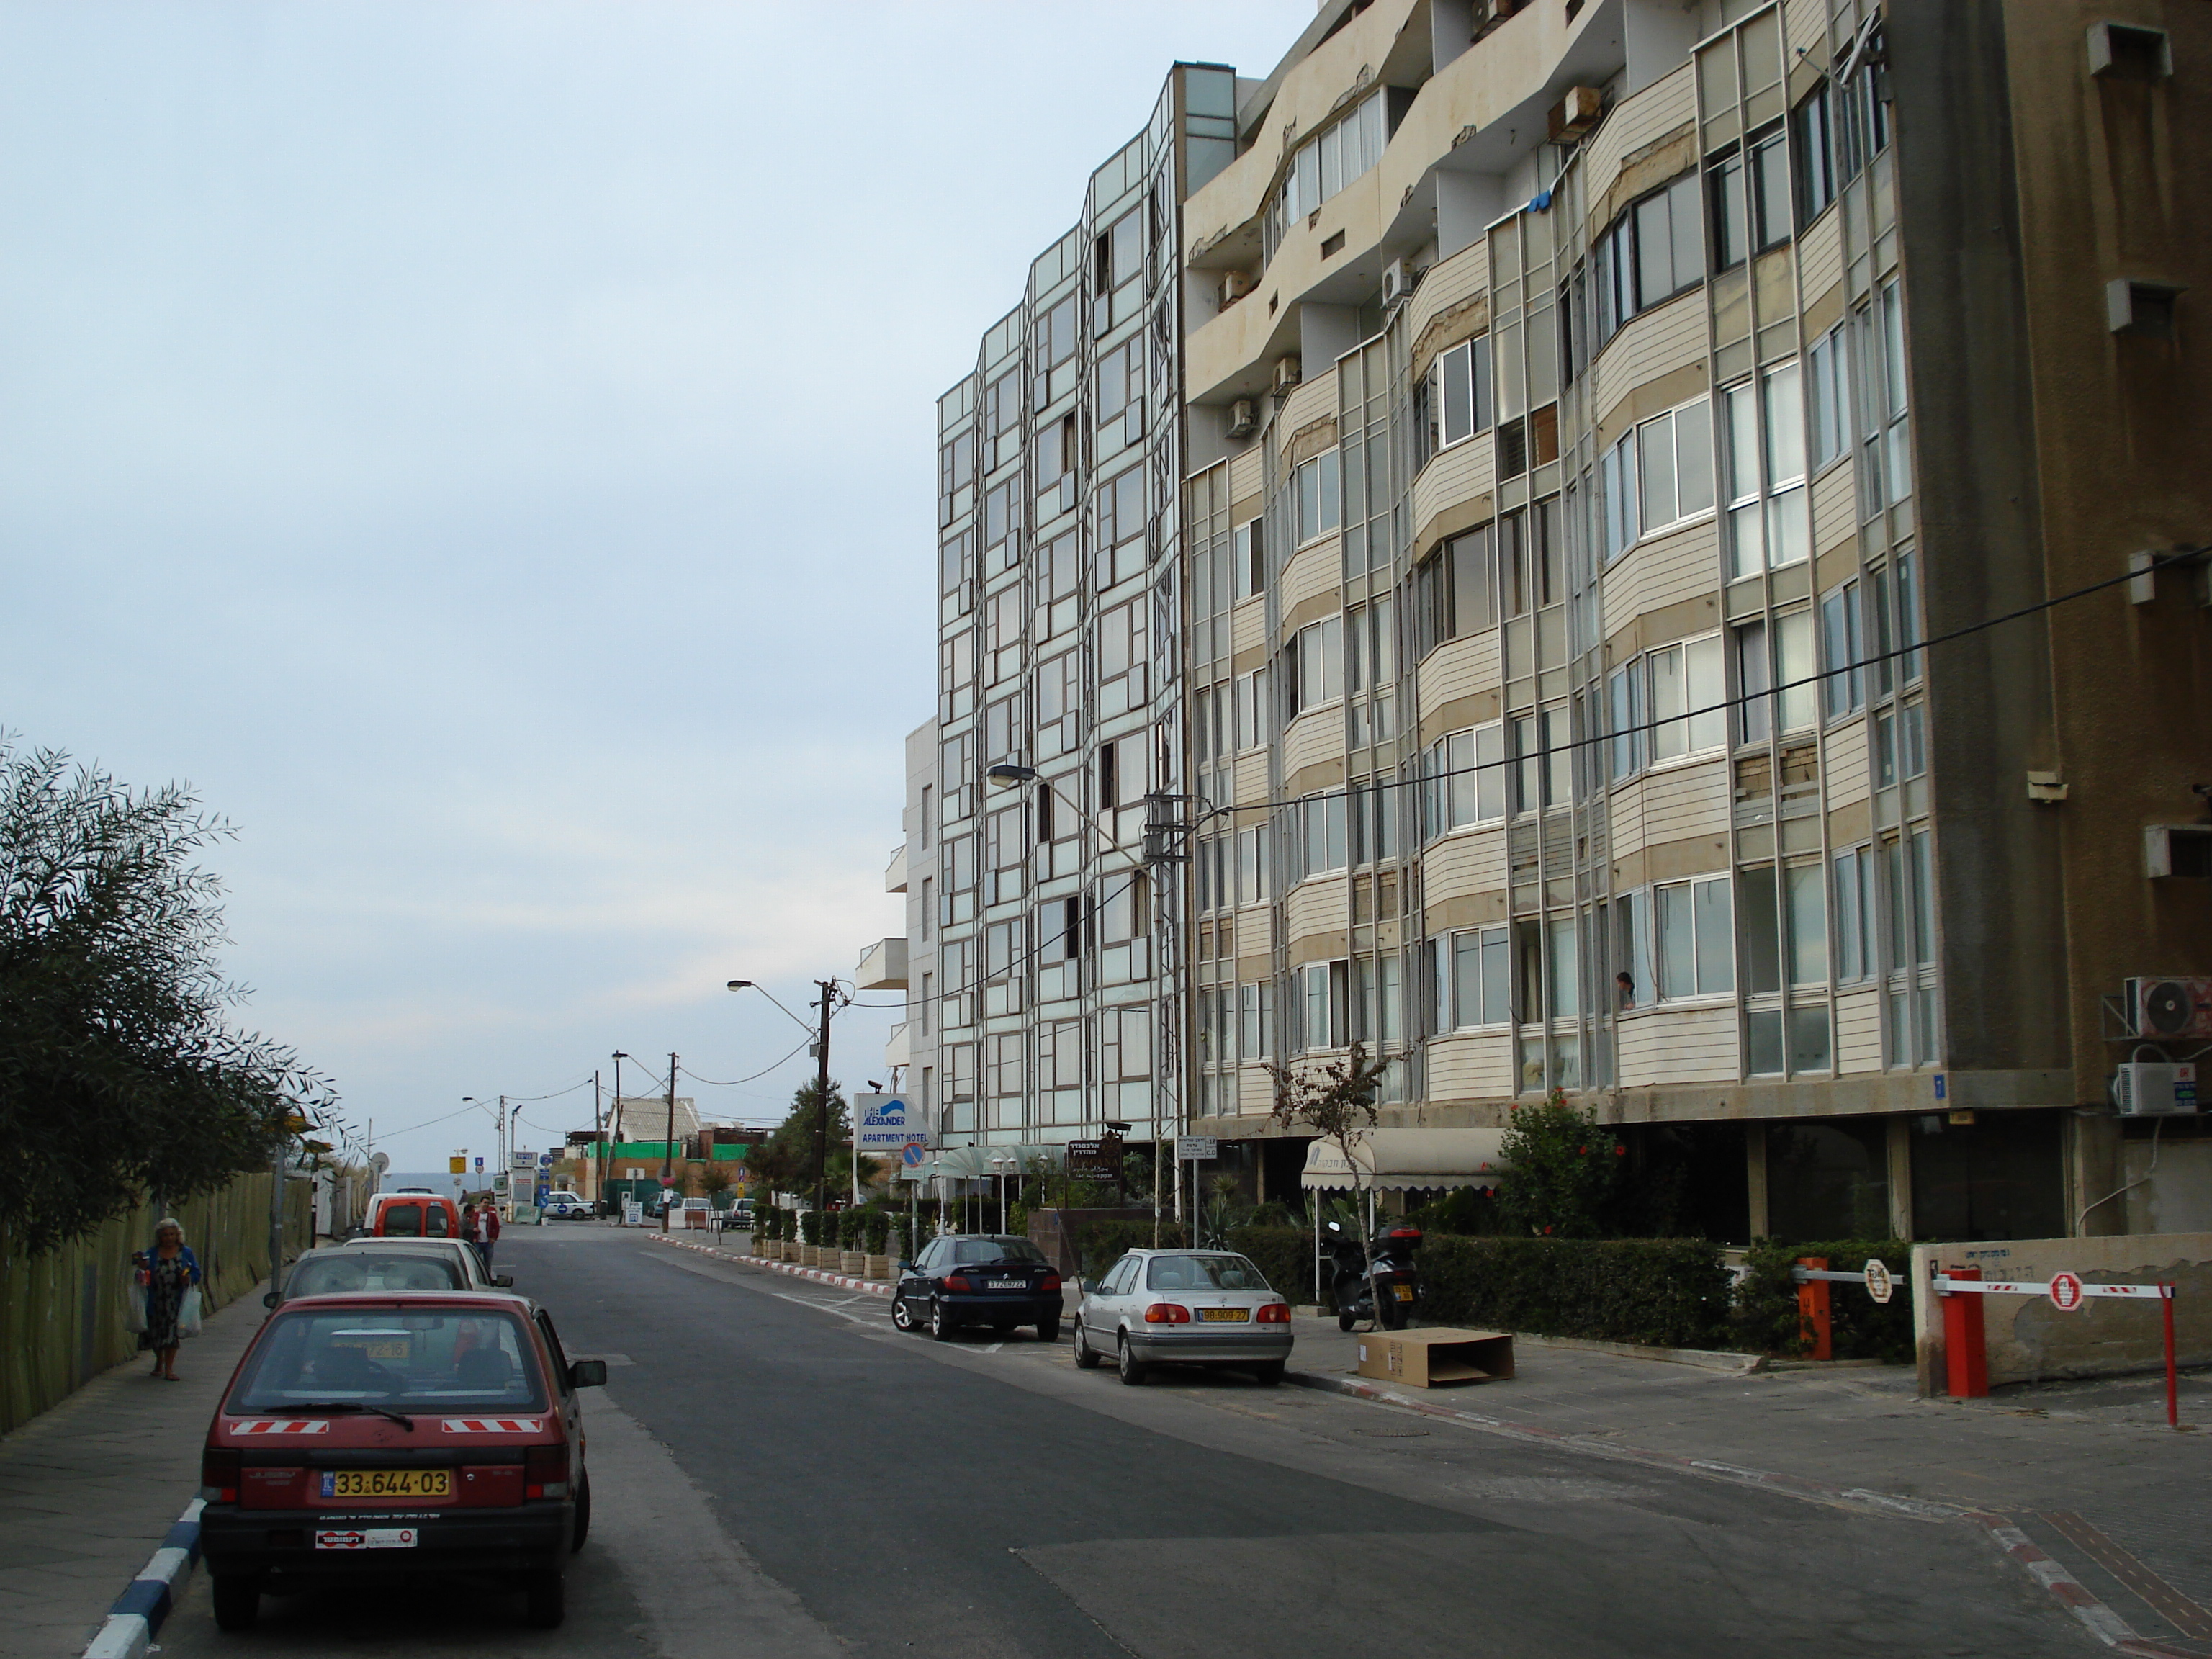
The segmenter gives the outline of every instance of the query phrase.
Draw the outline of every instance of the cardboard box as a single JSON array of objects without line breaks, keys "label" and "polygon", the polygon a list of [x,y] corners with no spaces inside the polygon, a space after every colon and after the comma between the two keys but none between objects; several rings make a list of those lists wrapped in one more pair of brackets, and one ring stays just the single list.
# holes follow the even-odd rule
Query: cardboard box
[{"label": "cardboard box", "polygon": [[1358,1376],[1425,1388],[1439,1384],[1510,1379],[1514,1374],[1512,1337],[1507,1334],[1445,1328],[1365,1334],[1358,1336]]}]

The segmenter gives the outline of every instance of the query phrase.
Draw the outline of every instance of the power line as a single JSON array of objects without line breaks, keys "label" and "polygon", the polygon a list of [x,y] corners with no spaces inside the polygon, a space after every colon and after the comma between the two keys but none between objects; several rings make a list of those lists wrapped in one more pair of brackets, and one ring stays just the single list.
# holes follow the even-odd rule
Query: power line
[{"label": "power line", "polygon": [[706,1079],[685,1067],[678,1066],[682,1074],[699,1083],[715,1087],[735,1087],[757,1079],[769,1074],[795,1056],[814,1039],[810,1038],[803,1040],[791,1050],[761,1071],[738,1079],[726,1081]]}]

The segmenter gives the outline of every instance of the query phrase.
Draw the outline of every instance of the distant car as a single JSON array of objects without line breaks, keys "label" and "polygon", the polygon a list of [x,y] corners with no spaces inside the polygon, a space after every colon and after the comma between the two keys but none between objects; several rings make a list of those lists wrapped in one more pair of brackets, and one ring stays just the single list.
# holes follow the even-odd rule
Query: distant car
[{"label": "distant car", "polygon": [[[489,1273],[474,1247],[459,1239],[427,1239],[368,1237],[348,1240],[337,1249],[343,1252],[379,1251],[407,1251],[433,1255],[453,1261],[467,1277],[465,1281],[469,1288],[482,1290],[504,1288],[513,1284],[512,1274]],[[314,1252],[301,1261],[313,1260],[324,1252]]]},{"label": "distant car", "polygon": [[1293,1344],[1290,1306],[1246,1257],[1229,1252],[1144,1249],[1127,1252],[1101,1279],[1087,1285],[1076,1316],[1074,1358],[1078,1366],[1090,1370],[1111,1358],[1125,1384],[1140,1384],[1155,1364],[1164,1363],[1216,1364],[1248,1370],[1266,1387],[1280,1382]]},{"label": "distant car", "polygon": [[491,1288],[489,1283],[474,1283],[460,1253],[402,1245],[385,1249],[373,1248],[380,1241],[371,1241],[372,1249],[315,1250],[296,1262],[286,1276],[283,1293],[272,1291],[264,1295],[264,1306],[274,1308],[283,1301],[315,1295]]},{"label": "distant car", "polygon": [[540,1207],[546,1218],[569,1218],[591,1217],[594,1212],[592,1205],[580,1195],[571,1193],[558,1192],[550,1194],[544,1205]]},{"label": "distant car", "polygon": [[1062,1316],[1062,1279],[1042,1251],[1027,1238],[1008,1236],[951,1236],[932,1240],[913,1262],[902,1262],[892,1302],[892,1323],[902,1332],[926,1328],[937,1340],[949,1340],[962,1328],[983,1325],[1003,1337],[1024,1324],[1035,1325],[1040,1341],[1057,1340]]},{"label": "distant car", "polygon": [[255,1623],[261,1595],[331,1585],[353,1589],[442,1572],[504,1578],[525,1593],[528,1623],[547,1628],[562,1621],[565,1562],[588,1534],[591,1503],[579,1389],[605,1382],[604,1360],[568,1360],[546,1312],[510,1293],[451,1292],[305,1297],[280,1308],[253,1339],[212,1419],[203,1449],[200,1540],[218,1627],[238,1632]]},{"label": "distant car", "polygon": [[371,1236],[381,1237],[441,1238],[461,1239],[465,1235],[459,1208],[452,1199],[432,1195],[379,1194],[373,1201],[365,1231]]}]

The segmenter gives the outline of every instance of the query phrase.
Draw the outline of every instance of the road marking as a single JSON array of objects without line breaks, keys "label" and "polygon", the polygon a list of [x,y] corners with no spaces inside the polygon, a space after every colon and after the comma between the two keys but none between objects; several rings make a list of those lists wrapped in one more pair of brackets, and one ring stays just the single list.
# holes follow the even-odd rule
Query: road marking
[{"label": "road marking", "polygon": [[992,1342],[980,1351],[985,1353],[995,1353],[1000,1352],[1005,1346],[1003,1342]]},{"label": "road marking", "polygon": [[816,1310],[830,1312],[852,1322],[872,1325],[879,1322],[877,1318],[867,1318],[846,1311],[842,1306],[782,1292],[769,1292],[777,1298]]}]

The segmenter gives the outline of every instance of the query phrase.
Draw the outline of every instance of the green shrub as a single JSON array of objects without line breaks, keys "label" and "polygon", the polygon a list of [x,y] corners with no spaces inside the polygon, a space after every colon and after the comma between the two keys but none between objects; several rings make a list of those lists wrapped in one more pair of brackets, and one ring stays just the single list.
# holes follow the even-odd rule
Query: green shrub
[{"label": "green shrub", "polygon": [[1577,1110],[1566,1103],[1563,1091],[1556,1090],[1541,1105],[1516,1106],[1501,1143],[1502,1176],[1497,1204],[1503,1227],[1516,1232],[1558,1238],[1595,1239],[1616,1232],[1614,1212],[1626,1166],[1625,1148],[1612,1130],[1597,1123],[1594,1109]]},{"label": "green shrub", "polygon": [[[1311,1234],[1291,1226],[1253,1224],[1231,1230],[1227,1235],[1227,1247],[1246,1256],[1259,1269],[1272,1287],[1296,1304],[1309,1304],[1316,1300]],[[1322,1272],[1325,1284],[1330,1270],[1324,1257]],[[1326,1300],[1325,1291],[1317,1299]]]},{"label": "green shrub", "polygon": [[866,1218],[865,1211],[855,1208],[840,1212],[837,1218],[838,1242],[841,1249],[849,1251],[860,1251],[865,1233]]},{"label": "green shrub", "polygon": [[1729,1285],[1719,1244],[1700,1240],[1594,1240],[1513,1237],[1474,1238],[1436,1234],[1425,1239],[1417,1259],[1423,1285],[1423,1322],[1669,1347],[1709,1348],[1728,1345],[1731,1334]]},{"label": "green shrub", "polygon": [[884,1255],[892,1219],[887,1211],[872,1210],[864,1213],[863,1237],[865,1252],[873,1255]]},{"label": "green shrub", "polygon": [[1750,1271],[1735,1289],[1736,1340],[1746,1349],[1794,1356],[1809,1354],[1813,1345],[1802,1336],[1796,1285],[1790,1270],[1801,1257],[1826,1257],[1832,1271],[1857,1271],[1871,1257],[1883,1261],[1898,1284],[1890,1304],[1878,1304],[1863,1289],[1842,1283],[1831,1285],[1832,1355],[1837,1358],[1875,1358],[1891,1364],[1910,1363],[1915,1352],[1910,1283],[1910,1243],[1896,1239],[1864,1239],[1784,1244],[1767,1240],[1755,1241],[1747,1256]]},{"label": "green shrub", "polygon": [[[1074,1241],[1082,1278],[1097,1278],[1130,1249],[1151,1248],[1153,1243],[1153,1223],[1148,1219],[1138,1221],[1110,1221],[1091,1223],[1079,1230]],[[1180,1248],[1187,1237],[1182,1224],[1164,1219],[1159,1226],[1159,1243],[1163,1248]]]}]

